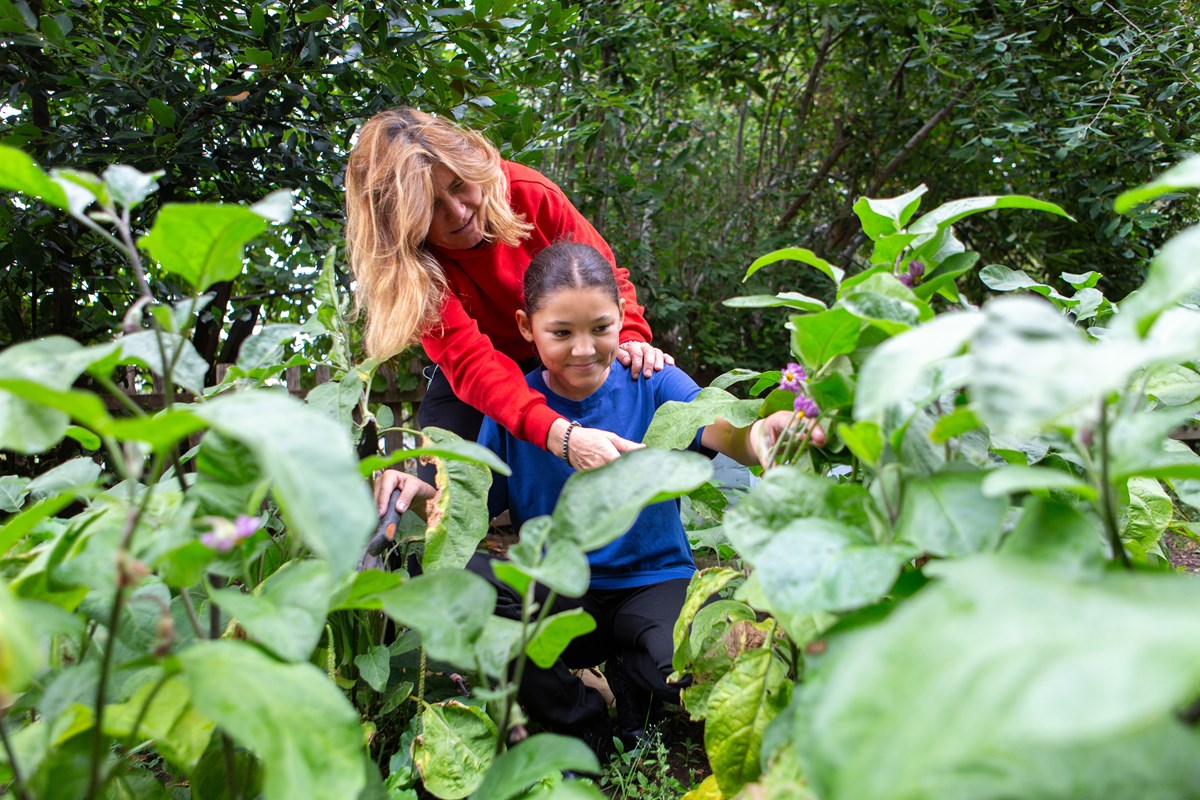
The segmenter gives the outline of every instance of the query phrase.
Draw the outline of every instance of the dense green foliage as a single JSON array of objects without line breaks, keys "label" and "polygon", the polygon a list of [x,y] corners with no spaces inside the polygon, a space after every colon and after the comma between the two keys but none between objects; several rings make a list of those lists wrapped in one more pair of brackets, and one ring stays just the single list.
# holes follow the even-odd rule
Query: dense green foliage
[{"label": "dense green foliage", "polygon": [[[676,629],[675,669],[694,678],[682,702],[701,721],[712,774],[689,798],[1192,797],[1199,776],[1200,586],[1169,568],[1161,541],[1167,529],[1196,536],[1200,458],[1168,434],[1197,419],[1200,399],[1200,230],[1194,224],[1200,161],[1160,170],[1194,145],[1194,11],[1191,3],[1024,1],[800,4],[528,3],[238,4],[0,0],[2,108],[0,243],[0,465],[0,558],[0,788],[20,798],[599,798],[596,786],[560,775],[598,768],[581,742],[540,732],[514,747],[516,678],[527,659],[546,664],[594,623],[580,612],[548,616],[531,601],[536,583],[571,597],[588,587],[587,551],[614,540],[646,503],[681,496],[696,544],[722,562],[697,576]],[[404,101],[481,124],[508,152],[562,181],[632,269],[660,338],[690,366],[724,374],[693,403],[663,407],[642,450],[570,481],[554,514],[527,522],[498,576],[528,598],[523,621],[494,618],[492,587],[460,568],[486,531],[485,497],[496,458],[435,429],[414,449],[362,458],[364,428],[393,424],[367,391],[380,364],[361,360],[339,253],[341,162],[362,118]],[[702,457],[670,451],[718,416],[742,425],[781,408],[799,408],[831,434],[823,450],[791,438],[774,449],[778,465],[729,510]],[[398,550],[422,559],[420,578],[359,562],[375,519],[366,483],[373,470],[420,456],[437,458],[440,492],[429,527],[405,515]],[[287,366],[329,366],[333,379],[297,401],[278,386]],[[168,407],[151,414],[129,402],[119,382],[161,382]]]},{"label": "dense green foliage", "polygon": [[[764,366],[784,356],[755,311],[715,317],[708,310],[736,293],[746,264],[773,246],[804,246],[857,271],[863,242],[850,206],[860,195],[883,196],[924,181],[935,198],[1012,192],[1042,197],[1068,208],[1080,223],[1048,225],[1010,216],[976,217],[959,232],[985,260],[1001,258],[1052,284],[1060,272],[1101,271],[1106,293],[1117,300],[1140,281],[1141,264],[1192,206],[1120,219],[1110,211],[1115,192],[1146,179],[1146,165],[1162,167],[1196,149],[1193,5],[1151,0],[1088,4],[1065,0],[783,3],[475,3],[472,12],[449,3],[317,4],[273,3],[214,6],[167,0],[119,6],[71,0],[0,1],[0,76],[7,98],[0,140],[34,154],[42,164],[98,170],[119,160],[147,172],[163,169],[161,198],[247,202],[276,187],[298,190],[304,218],[255,245],[263,255],[243,277],[215,287],[216,298],[201,317],[197,349],[208,363],[230,362],[256,322],[303,319],[318,258],[340,241],[340,170],[358,124],[379,109],[407,102],[483,125],[503,149],[559,180],[632,269],[660,341],[693,371],[709,377],[741,363]],[[0,342],[56,333],[90,341],[112,329],[134,292],[89,234],[59,226],[40,209],[7,209],[1,219]],[[779,289],[783,277],[771,273],[755,281],[759,289]],[[802,274],[793,286],[812,295],[821,288]],[[182,289],[167,281],[164,298]]]}]

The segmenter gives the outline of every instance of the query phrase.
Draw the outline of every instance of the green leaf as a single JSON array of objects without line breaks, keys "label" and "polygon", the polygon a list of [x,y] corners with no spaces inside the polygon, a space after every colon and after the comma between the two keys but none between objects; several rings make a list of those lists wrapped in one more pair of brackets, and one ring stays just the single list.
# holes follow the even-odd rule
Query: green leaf
[{"label": "green leaf", "polygon": [[[466,565],[481,540],[486,536],[489,522],[487,498],[491,483],[491,473],[488,468],[473,461],[444,459],[437,462],[436,485],[439,490],[435,509],[430,515],[421,567],[427,572],[449,569],[460,569]],[[421,431],[425,437],[436,444],[444,444],[460,439],[451,432],[428,426]]]},{"label": "green leaf", "polygon": [[837,425],[837,435],[860,461],[877,470],[885,441],[879,424],[866,420],[849,425],[842,423]]},{"label": "green leaf", "polygon": [[817,312],[826,310],[826,304],[822,301],[797,292],[786,292],[773,295],[758,295],[729,298],[723,301],[724,306],[734,308],[757,308],[786,307],[808,312]]},{"label": "green leaf", "polygon": [[102,174],[103,179],[109,194],[118,206],[130,209],[137,207],[154,191],[158,188],[157,178],[164,174],[161,170],[150,173],[143,173],[132,167],[120,164],[115,164],[106,168]]},{"label": "green leaf", "polygon": [[536,665],[544,669],[550,668],[573,640],[597,629],[595,619],[580,607],[555,614],[546,620],[526,646],[525,652]]},{"label": "green leaf", "polygon": [[1134,189],[1128,190],[1119,195],[1114,202],[1114,210],[1118,213],[1123,214],[1140,204],[1154,200],[1166,194],[1200,188],[1200,156],[1193,156],[1167,170],[1152,181]]},{"label": "green leaf", "polygon": [[1130,375],[1142,366],[1150,354],[1117,338],[1094,345],[1085,341],[1082,334],[1045,301],[1026,296],[1013,296],[994,299],[984,307],[984,322],[975,334],[972,349],[974,361],[970,381],[975,410],[993,433],[1031,433],[1083,407],[1093,407],[1102,396],[1125,385]]},{"label": "green leaf", "polygon": [[90,431],[84,428],[74,425],[69,425],[65,431],[65,435],[79,443],[84,449],[91,450],[97,450],[101,447],[101,442],[100,438]]},{"label": "green leaf", "polygon": [[17,191],[43,200],[53,206],[65,210],[69,209],[67,195],[63,188],[40,168],[32,158],[20,150],[0,144],[0,189]]},{"label": "green leaf", "polygon": [[929,189],[922,184],[897,198],[876,199],[861,197],[854,203],[853,210],[859,218],[865,233],[874,241],[897,232],[906,225],[919,206],[921,198]]},{"label": "green leaf", "polygon": [[831,360],[839,355],[851,353],[855,350],[862,326],[861,320],[849,311],[842,308],[835,308],[818,314],[792,317],[791,321],[794,328],[792,336],[792,350],[799,360],[812,369],[814,373],[818,372]]},{"label": "green leaf", "polygon": [[672,665],[675,670],[682,670],[687,667],[689,655],[687,645],[690,627],[695,616],[711,597],[742,575],[733,569],[713,567],[701,570],[691,579],[684,604],[677,619],[673,631],[674,652]]},{"label": "green leaf", "polygon": [[491,450],[475,442],[456,438],[446,437],[437,442],[405,450],[396,450],[385,456],[373,456],[362,459],[359,472],[365,477],[371,476],[376,470],[385,469],[399,462],[424,456],[431,456],[442,459],[466,461],[484,465],[493,471],[506,476],[511,475],[511,469]]},{"label": "green leaf", "polygon": [[166,272],[178,275],[185,280],[197,291],[203,291],[216,282],[232,280],[243,271],[243,246],[266,230],[267,221],[252,210],[239,206],[204,204],[167,204],[159,211],[151,231],[138,242],[163,266]]},{"label": "green leaf", "polygon": [[328,568],[323,562],[309,561],[289,561],[256,588],[253,594],[246,594],[236,587],[210,591],[211,598],[237,621],[250,637],[280,658],[287,661],[308,660],[322,635],[329,608],[331,584]]},{"label": "green leaf", "polygon": [[568,538],[588,553],[615,540],[628,531],[644,507],[654,503],[670,500],[692,491],[709,480],[713,472],[709,460],[695,453],[642,449],[625,454],[601,468],[575,473],[565,483],[552,516],[555,533]]},{"label": "green leaf", "polygon": [[359,476],[347,432],[319,413],[286,395],[265,390],[225,395],[196,407],[195,413],[214,429],[244,445],[252,453],[263,475],[272,483],[272,490],[291,532],[298,534],[307,546],[330,563],[335,579],[353,570],[377,521],[373,499]]},{"label": "green leaf", "polygon": [[757,379],[765,373],[752,370],[740,368],[735,368],[715,378],[710,384],[711,388],[726,389],[730,386],[743,382]]},{"label": "green leaf", "polygon": [[33,500],[40,500],[49,496],[67,492],[76,494],[94,485],[100,479],[101,467],[89,457],[78,457],[62,463],[39,476],[29,483],[28,490],[33,496]]},{"label": "green leaf", "polygon": [[14,475],[0,476],[0,512],[11,513],[19,511],[29,493],[30,479]]},{"label": "green leaf", "polygon": [[159,99],[151,97],[147,102],[148,111],[156,122],[161,125],[168,128],[174,127],[176,120],[176,113],[166,103]]},{"label": "green leaf", "polygon": [[1151,478],[1130,478],[1127,486],[1130,497],[1120,535],[1132,555],[1139,561],[1147,561],[1150,554],[1166,560],[1159,542],[1167,527],[1174,517],[1174,507],[1169,495],[1164,491],[1158,480]]},{"label": "green leaf", "polygon": [[[0,695],[11,697],[23,692],[33,678],[41,669],[45,661],[43,649],[39,643],[37,633],[27,620],[22,608],[22,602],[15,597],[4,582],[0,580]],[[0,553],[6,548],[0,547]]]},{"label": "green leaf", "polygon": [[790,703],[792,685],[782,664],[768,648],[751,650],[739,656],[732,669],[717,682],[708,698],[709,715],[705,725],[705,745],[711,766],[724,797],[733,796],[746,784],[757,779],[761,772],[760,755],[763,734],[768,723]]},{"label": "green leaf", "polygon": [[980,270],[979,276],[982,282],[994,291],[1010,292],[1025,289],[1041,288],[1047,289],[1050,288],[1033,280],[1024,271],[1011,269],[997,264],[987,266]]},{"label": "green leaf", "polygon": [[383,597],[403,583],[404,579],[400,574],[372,569],[356,571],[349,580],[349,585],[333,594],[330,611],[359,609],[372,610],[381,610],[383,606]]},{"label": "green leaf", "polygon": [[420,772],[425,788],[436,797],[451,800],[466,797],[479,787],[494,758],[498,733],[495,725],[483,710],[452,700],[426,706],[421,716],[421,735],[413,745],[413,762]]},{"label": "green leaf", "polygon": [[265,795],[268,800],[294,800],[301,797],[355,798],[365,783],[362,757],[364,738],[355,709],[331,680],[311,663],[280,664],[248,644],[220,641],[198,643],[177,654],[195,706],[239,743],[262,760],[265,770]]},{"label": "green leaf", "polygon": [[8,519],[0,529],[0,554],[6,553],[11,547],[27,535],[40,523],[56,514],[72,502],[75,498],[74,493],[66,493],[47,498],[25,509],[18,514]]},{"label": "green leaf", "polygon": [[872,351],[865,361],[859,373],[855,412],[855,418],[880,421],[888,407],[908,398],[918,389],[932,380],[931,375],[940,363],[959,352],[982,324],[983,316],[975,312],[957,312],[940,315],[923,325],[887,340]]},{"label": "green leaf", "polygon": [[927,301],[936,293],[940,292],[947,288],[954,289],[954,283],[959,277],[973,269],[979,261],[979,254],[962,252],[948,255],[931,271],[925,275],[921,282],[913,287],[912,291],[917,298]]},{"label": "green leaf", "polygon": [[280,189],[270,193],[250,206],[250,210],[273,224],[285,224],[291,220],[294,208],[293,201],[293,189]]},{"label": "green leaf", "polygon": [[1112,327],[1123,332],[1130,332],[1140,337],[1146,334],[1162,312],[1189,297],[1200,285],[1200,270],[1196,269],[1196,253],[1200,251],[1200,225],[1188,229],[1167,241],[1152,261],[1144,284],[1120,303],[1120,312],[1114,320]]},{"label": "green leaf", "polygon": [[12,449],[24,453],[36,453],[46,450],[61,440],[70,423],[70,413],[85,424],[108,418],[98,398],[88,393],[71,391],[72,384],[89,366],[110,356],[116,345],[112,343],[85,348],[65,337],[56,336],[12,345],[0,352],[0,449]]},{"label": "green leaf", "polygon": [[906,481],[900,513],[896,523],[896,538],[912,543],[924,551],[936,556],[960,556],[994,549],[1001,536],[1003,518],[1009,507],[1005,496],[988,496],[980,489],[984,474],[977,472],[943,472],[927,478],[914,478]]},{"label": "green leaf", "polygon": [[293,324],[276,324],[264,325],[261,330],[245,340],[238,353],[237,366],[244,370],[249,371],[273,365],[283,357],[283,345],[293,342],[302,330],[302,326]]},{"label": "green leaf", "polygon": [[1063,571],[1075,574],[1087,571],[1098,572],[1109,558],[1103,532],[1095,518],[1088,518],[1075,505],[1050,497],[1030,496],[1024,501],[1018,523],[1003,541],[999,552],[1005,555],[1037,561],[1056,566]]},{"label": "green leaf", "polygon": [[[192,343],[176,334],[142,331],[126,335],[117,340],[121,354],[119,364],[141,364],[161,377],[165,377],[168,367],[174,364],[171,373],[174,383],[197,395],[203,394],[204,381],[209,366],[198,353]],[[159,344],[159,336],[166,350],[166,360]],[[175,356],[176,351],[180,351],[179,356]]]},{"label": "green leaf", "polygon": [[952,224],[968,216],[996,209],[1023,209],[1043,211],[1074,221],[1073,217],[1056,204],[1021,195],[1008,195],[1004,196],[981,196],[951,201],[925,214],[909,227],[910,232],[925,235],[931,235],[944,226]]},{"label": "green leaf", "polygon": [[982,428],[982,423],[975,412],[969,408],[961,407],[938,418],[930,434],[931,441],[937,444],[943,444],[966,433]]},{"label": "green leaf", "polygon": [[874,323],[888,323],[880,326],[890,333],[897,333],[911,327],[917,323],[919,318],[919,310],[911,304],[897,298],[871,291],[853,291],[839,299],[839,307],[845,309],[861,319]]},{"label": "green leaf", "polygon": [[798,261],[813,267],[829,277],[836,285],[840,285],[845,271],[832,265],[809,250],[802,248],[791,247],[774,251],[758,258],[751,264],[743,278],[743,282],[760,269],[768,265],[783,261]]},{"label": "green leaf", "polygon": [[1200,777],[1200,740],[1175,714],[1195,701],[1200,669],[1200,584],[1182,575],[1104,573],[1071,577],[1060,569],[1013,559],[990,557],[926,567],[940,576],[879,623],[827,638],[828,654],[811,664],[797,697],[794,736],[814,791],[823,798],[980,798],[1187,797]]},{"label": "green leaf", "polygon": [[333,16],[334,12],[330,5],[326,4],[322,4],[302,14],[297,14],[297,21],[302,24],[308,24],[325,20]]},{"label": "green leaf", "polygon": [[344,429],[349,430],[354,423],[354,413],[362,396],[364,385],[360,375],[356,372],[352,371],[345,374],[341,380],[330,380],[315,387],[305,395],[305,401],[308,406],[324,414]]},{"label": "green leaf", "polygon": [[390,673],[390,651],[386,645],[376,645],[364,653],[357,655],[354,660],[355,665],[364,681],[376,692],[382,692],[386,689]]},{"label": "green leaf", "polygon": [[174,765],[187,772],[193,771],[207,748],[216,725],[193,707],[187,684],[178,676],[168,678],[158,687],[157,681],[145,683],[125,703],[110,705],[105,709],[104,732],[110,736],[138,741],[154,739],[156,751]]},{"label": "green leaf", "polygon": [[526,521],[520,530],[521,540],[509,549],[509,562],[495,560],[492,565],[496,575],[523,595],[532,579],[567,597],[580,597],[587,591],[590,580],[590,568],[586,556],[577,544],[565,538],[554,538],[547,542],[553,526],[550,516],[540,516]]},{"label": "green leaf", "polygon": [[384,612],[400,623],[419,632],[431,657],[446,661],[461,668],[474,669],[474,643],[480,636],[488,619],[492,616],[496,600],[496,590],[479,576],[465,571],[445,570],[421,575],[390,592],[383,598]]},{"label": "green leaf", "polygon": [[911,548],[877,545],[870,534],[868,510],[871,500],[862,485],[835,485],[796,468],[782,467],[771,470],[754,490],[726,514],[725,530],[730,541],[747,562],[754,567],[753,579],[762,590],[771,608],[786,629],[800,628],[799,618],[823,611],[844,611],[873,602],[890,590]]},{"label": "green leaf", "polygon": [[721,389],[706,386],[691,402],[668,401],[658,408],[642,441],[648,447],[681,450],[690,445],[699,429],[711,424],[718,419],[724,419],[737,428],[744,428],[757,420],[763,402],[756,400],[740,400],[735,396]]},{"label": "green leaf", "polygon": [[600,772],[599,764],[593,752],[579,738],[548,733],[542,733],[528,738],[507,750],[497,758],[472,796],[475,800],[510,800],[524,796],[524,791],[554,772],[574,771],[594,774]]},{"label": "green leaf", "polygon": [[1057,469],[1016,465],[1007,465],[986,473],[981,485],[983,495],[990,497],[1001,497],[1020,492],[1059,490],[1073,493],[1084,499],[1093,500],[1098,496],[1097,490],[1091,485],[1072,474]]}]

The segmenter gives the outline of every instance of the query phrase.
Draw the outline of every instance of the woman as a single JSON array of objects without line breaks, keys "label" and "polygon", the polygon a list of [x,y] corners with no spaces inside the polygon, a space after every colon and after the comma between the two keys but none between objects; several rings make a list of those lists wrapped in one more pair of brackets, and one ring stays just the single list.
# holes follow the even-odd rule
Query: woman
[{"label": "woman", "polygon": [[595,246],[611,265],[627,309],[617,358],[637,380],[675,361],[648,343],[652,337],[626,270],[617,267],[610,248],[556,185],[532,169],[501,159],[496,148],[480,135],[414,109],[403,108],[380,113],[365,124],[350,155],[345,179],[348,251],[357,286],[357,306],[366,312],[365,344],[369,357],[389,358],[419,339],[435,366],[417,421],[422,427],[434,425],[475,440],[485,414],[522,440],[564,457],[581,470],[600,466],[634,445],[614,434],[594,429],[574,429],[524,382],[524,373],[533,367],[534,350],[518,333],[514,314],[522,305],[522,280],[532,255],[553,242],[567,238]]}]

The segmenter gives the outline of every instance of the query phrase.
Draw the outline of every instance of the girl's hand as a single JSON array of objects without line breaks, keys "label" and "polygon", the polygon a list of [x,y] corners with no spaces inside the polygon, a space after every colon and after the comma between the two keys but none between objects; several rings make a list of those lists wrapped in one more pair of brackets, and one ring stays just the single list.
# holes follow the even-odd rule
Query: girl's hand
[{"label": "girl's hand", "polygon": [[[767,463],[771,450],[775,443],[787,430],[789,421],[793,418],[793,413],[788,411],[779,411],[752,424],[749,434],[750,445],[759,462],[765,469],[773,465]],[[802,429],[796,432],[801,436],[808,436],[812,444],[818,447],[823,447],[827,440],[826,433],[820,425],[816,425],[811,418],[804,417],[798,420]]]},{"label": "girl's hand", "polygon": [[[410,507],[415,499],[426,501],[434,499],[437,493],[434,487],[413,475],[392,469],[387,469],[375,480],[374,495],[379,516],[383,516],[387,511],[387,504],[394,490],[400,489],[400,496],[395,507],[398,512],[402,513]],[[423,502],[413,510],[424,519],[425,507]]]},{"label": "girl's hand", "polygon": [[569,456],[568,463],[578,471],[582,471],[599,467],[618,458],[622,453],[644,448],[643,444],[627,440],[611,432],[592,428],[578,427],[572,431],[569,441]]},{"label": "girl's hand", "polygon": [[675,361],[672,356],[645,342],[633,341],[628,341],[620,344],[615,358],[624,366],[630,369],[632,378],[636,380],[640,374],[648,378],[656,371],[661,371],[667,364],[674,365]]}]

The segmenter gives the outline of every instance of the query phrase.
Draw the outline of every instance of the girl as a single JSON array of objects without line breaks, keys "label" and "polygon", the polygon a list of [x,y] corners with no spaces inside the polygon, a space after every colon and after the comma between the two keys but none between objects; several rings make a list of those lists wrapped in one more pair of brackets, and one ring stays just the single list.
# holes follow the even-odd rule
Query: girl
[{"label": "girl", "polygon": [[[627,310],[617,334],[621,346],[615,355],[637,378],[674,361],[649,343],[651,335],[626,269],[618,268],[607,244],[555,184],[530,168],[502,160],[496,148],[479,134],[409,107],[375,114],[363,127],[350,155],[345,176],[348,254],[356,281],[356,303],[366,314],[365,345],[370,358],[390,358],[419,339],[434,365],[418,419],[420,426],[435,425],[474,441],[485,414],[520,439],[560,456],[568,421],[549,407],[544,397],[526,386],[522,374],[532,367],[533,350],[517,330],[513,313],[520,307],[522,279],[532,254],[562,237],[588,242],[604,254]],[[567,452],[578,468],[591,468],[608,462],[632,444],[608,432],[589,428],[573,430]]]},{"label": "girl", "polygon": [[[612,730],[606,703],[597,692],[570,673],[570,669],[607,662],[605,674],[618,700],[618,733],[628,746],[638,739],[652,701],[678,701],[680,686],[668,684],[673,648],[672,634],[695,567],[676,501],[646,507],[627,534],[588,555],[591,572],[590,590],[580,599],[557,598],[553,612],[581,606],[596,620],[597,630],[573,641],[555,666],[545,671],[527,663],[518,696],[530,718],[551,730],[580,736],[603,756],[611,748]],[[544,249],[531,262],[524,279],[524,308],[515,313],[520,335],[535,347],[542,364],[525,378],[528,386],[569,422],[568,445],[577,425],[606,430],[640,443],[657,408],[667,401],[691,401],[700,389],[683,371],[670,365],[643,381],[630,381],[627,370],[614,365],[626,307],[607,261],[595,248],[583,243],[561,242]],[[494,515],[507,508],[515,525],[553,510],[564,483],[575,469],[569,454],[565,460],[522,441],[488,418],[478,440],[506,461],[514,473],[506,480],[500,476],[488,510]],[[745,464],[761,463],[793,415],[780,412],[740,430],[721,419],[701,430],[693,444],[719,451]],[[400,488],[397,510],[435,495],[432,485],[390,469],[375,487],[381,514],[393,489]],[[521,597],[494,577],[487,556],[476,555],[468,568],[492,582],[498,590],[497,614],[520,619]],[[825,434],[817,427],[810,432],[814,443],[822,446]]]}]

